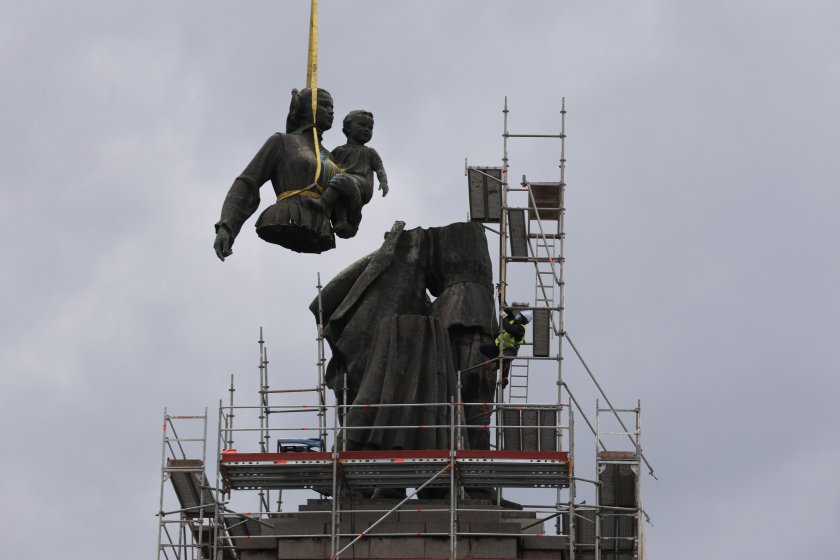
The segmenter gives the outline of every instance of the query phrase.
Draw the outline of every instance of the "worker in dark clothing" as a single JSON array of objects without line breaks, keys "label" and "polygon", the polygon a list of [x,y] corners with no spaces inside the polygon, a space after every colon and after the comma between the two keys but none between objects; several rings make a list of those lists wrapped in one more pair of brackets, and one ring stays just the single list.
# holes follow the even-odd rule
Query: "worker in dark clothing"
[{"label": "worker in dark clothing", "polygon": [[528,311],[520,311],[506,307],[502,309],[503,316],[500,322],[502,330],[497,337],[494,344],[487,343],[481,345],[480,350],[488,358],[498,358],[501,350],[502,360],[502,387],[506,387],[508,382],[508,375],[512,358],[517,356],[519,348],[525,339],[525,325],[529,323]]}]

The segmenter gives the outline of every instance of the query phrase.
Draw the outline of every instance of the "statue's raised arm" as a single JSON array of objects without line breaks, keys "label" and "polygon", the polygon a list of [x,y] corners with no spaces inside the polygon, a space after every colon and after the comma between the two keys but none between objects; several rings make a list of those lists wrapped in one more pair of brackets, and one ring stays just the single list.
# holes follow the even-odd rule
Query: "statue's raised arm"
[{"label": "statue's raised arm", "polygon": [[[321,134],[331,128],[334,119],[332,96],[325,90],[318,89],[317,122],[312,123],[311,102],[311,90],[305,89],[299,92],[294,89],[285,134],[277,133],[269,138],[229,189],[222,208],[220,220],[215,224],[216,234],[214,248],[218,257],[223,260],[232,253],[232,246],[244,223],[260,206],[259,188],[270,179],[277,201],[261,214],[256,223],[257,234],[265,240],[302,253],[319,253],[336,247],[328,216],[301,202],[308,198],[318,198],[334,176],[339,175],[339,168],[332,160],[330,153],[320,145]],[[313,126],[317,131],[322,170],[318,174]]]}]

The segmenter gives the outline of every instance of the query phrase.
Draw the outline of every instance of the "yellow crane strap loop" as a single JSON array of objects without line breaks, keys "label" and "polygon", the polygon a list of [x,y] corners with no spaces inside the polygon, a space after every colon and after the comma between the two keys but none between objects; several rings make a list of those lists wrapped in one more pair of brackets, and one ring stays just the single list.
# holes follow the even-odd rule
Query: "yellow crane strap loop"
[{"label": "yellow crane strap loop", "polygon": [[314,183],[306,187],[300,189],[284,192],[277,196],[277,203],[295,196],[303,196],[315,199],[319,199],[326,189]]}]

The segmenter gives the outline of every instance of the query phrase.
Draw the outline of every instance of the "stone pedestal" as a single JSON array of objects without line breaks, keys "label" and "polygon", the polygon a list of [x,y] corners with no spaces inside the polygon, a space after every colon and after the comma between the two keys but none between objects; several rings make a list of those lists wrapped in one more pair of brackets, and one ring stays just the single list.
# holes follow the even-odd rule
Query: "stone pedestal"
[{"label": "stone pedestal", "polygon": [[[444,559],[450,557],[450,516],[448,500],[410,500],[371,529],[386,511],[397,505],[398,500],[344,500],[342,506],[343,512],[339,519],[340,549],[361,533],[370,529],[366,535],[341,554],[341,558],[389,559]],[[543,534],[543,524],[537,521],[536,513],[502,508],[486,500],[462,500],[457,525],[457,559],[551,559],[567,558],[567,545],[566,537]],[[236,544],[240,560],[319,560],[330,558],[331,500],[311,500],[296,512],[276,514],[261,525],[261,535]]]}]

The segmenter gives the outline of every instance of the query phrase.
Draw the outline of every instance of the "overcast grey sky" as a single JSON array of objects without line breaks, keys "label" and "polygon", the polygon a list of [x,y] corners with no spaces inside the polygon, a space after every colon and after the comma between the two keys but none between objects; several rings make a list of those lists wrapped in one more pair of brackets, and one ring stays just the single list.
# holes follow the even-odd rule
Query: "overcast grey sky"
[{"label": "overcast grey sky", "polygon": [[[259,240],[248,221],[229,260],[221,264],[212,252],[213,227],[227,188],[267,136],[283,128],[290,89],[304,85],[308,1],[1,1],[0,6],[0,236],[3,240],[0,415],[4,429],[0,484],[3,557],[150,558],[155,551],[162,409],[188,415],[216,405],[236,372],[240,399],[255,401],[257,329],[263,324],[271,350],[273,383],[297,386],[314,376],[315,330],[305,305],[313,296],[317,271],[325,280],[378,245],[395,218],[424,228],[464,219],[467,209],[463,162],[500,165],[502,101],[509,95],[512,131],[557,132],[561,97],[568,103],[568,331],[618,406],[642,400],[645,449],[661,481],[644,480],[645,505],[654,521],[647,534],[650,558],[748,557],[773,559],[830,557],[840,516],[838,422],[840,318],[838,241],[840,88],[840,7],[833,1],[768,2],[755,0],[566,2],[321,0],[320,84],[334,93],[337,119],[352,109],[367,108],[377,116],[373,141],[388,169],[392,194],[367,206],[360,234],[321,256],[293,254]],[[511,177],[555,179],[557,153],[543,143],[513,145]],[[339,126],[324,137],[329,148],[345,142]],[[583,373],[570,362],[570,384],[585,387]]]}]

